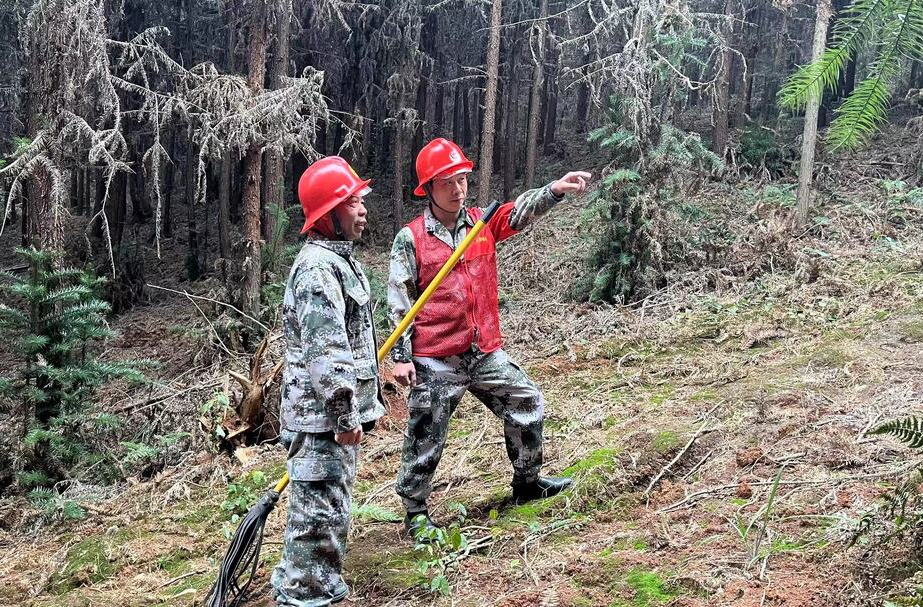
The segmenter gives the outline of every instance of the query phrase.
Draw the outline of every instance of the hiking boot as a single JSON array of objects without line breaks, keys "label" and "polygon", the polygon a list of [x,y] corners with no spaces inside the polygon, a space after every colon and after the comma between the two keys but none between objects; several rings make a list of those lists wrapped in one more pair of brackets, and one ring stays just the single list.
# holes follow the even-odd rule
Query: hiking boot
[{"label": "hiking boot", "polygon": [[555,495],[563,491],[572,484],[572,478],[552,477],[540,477],[535,481],[530,483],[516,484],[513,485],[513,499],[516,503],[520,503],[538,499],[544,499]]},{"label": "hiking boot", "polygon": [[344,600],[348,596],[349,592],[349,587],[342,579],[334,589],[333,594],[331,598],[331,604],[338,603]]},{"label": "hiking boot", "polygon": [[429,541],[429,539],[438,527],[432,520],[426,510],[418,512],[406,512],[404,520],[404,525],[405,533],[412,539],[423,542]]}]

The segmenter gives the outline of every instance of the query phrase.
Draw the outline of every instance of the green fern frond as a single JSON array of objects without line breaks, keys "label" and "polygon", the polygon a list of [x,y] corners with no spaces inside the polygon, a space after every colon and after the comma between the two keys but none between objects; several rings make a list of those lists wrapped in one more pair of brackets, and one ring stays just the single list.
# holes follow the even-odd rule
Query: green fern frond
[{"label": "green fern frond", "polygon": [[92,290],[86,286],[80,285],[70,285],[72,286],[62,287],[49,292],[41,302],[43,304],[79,302],[85,299],[93,296]]},{"label": "green fern frond", "polygon": [[913,415],[908,417],[887,422],[870,431],[868,435],[891,435],[910,447],[916,449],[923,448],[923,420]]},{"label": "green fern frond", "polygon": [[893,11],[893,0],[855,0],[836,21],[832,38],[832,46],[826,49],[818,60],[800,67],[786,82],[778,94],[780,107],[791,110],[799,110],[805,107],[809,99],[819,95],[825,90],[836,90],[840,76],[850,58],[854,57],[858,51],[866,47],[873,39],[884,21]]},{"label": "green fern frond", "polygon": [[852,149],[864,144],[887,120],[887,113],[890,97],[889,82],[880,74],[874,78],[863,81],[835,112],[835,119],[831,122],[826,139],[833,149],[843,148]]},{"label": "green fern frond", "polygon": [[30,319],[24,312],[10,307],[4,304],[0,304],[0,326],[7,330],[25,330],[29,328],[30,324]]},{"label": "green fern frond", "polygon": [[351,513],[354,518],[362,522],[399,522],[402,518],[390,509],[374,504],[367,504],[359,506],[354,505]]},{"label": "green fern frond", "polygon": [[121,418],[118,415],[103,413],[98,414],[91,420],[94,426],[99,429],[111,429],[120,427],[123,423]]},{"label": "green fern frond", "polygon": [[9,285],[5,288],[7,292],[25,299],[30,303],[41,303],[43,299],[47,296],[47,290],[44,285],[22,282]]},{"label": "green fern frond", "polygon": [[24,488],[30,488],[43,487],[53,483],[53,479],[45,473],[41,471],[29,470],[18,473],[17,480],[19,485]]},{"label": "green fern frond", "polygon": [[161,452],[161,449],[142,443],[138,443],[126,441],[118,443],[126,450],[126,454],[122,460],[129,464],[132,464],[158,458]]},{"label": "green fern frond", "polygon": [[848,52],[840,47],[826,50],[818,61],[800,67],[786,82],[778,93],[778,102],[782,108],[792,110],[800,110],[804,108],[810,99],[820,96],[824,90],[836,88],[841,73],[849,59]]},{"label": "green fern frond", "polygon": [[62,512],[65,518],[73,520],[81,520],[85,518],[86,514],[85,510],[72,500],[66,500],[61,507]]},{"label": "green fern frond", "polygon": [[29,334],[17,340],[18,349],[28,355],[33,355],[38,353],[49,344],[51,340],[48,336]]},{"label": "green fern frond", "polygon": [[28,499],[37,507],[44,510],[50,505],[53,505],[57,498],[57,494],[53,490],[46,488],[36,488],[28,493]]}]

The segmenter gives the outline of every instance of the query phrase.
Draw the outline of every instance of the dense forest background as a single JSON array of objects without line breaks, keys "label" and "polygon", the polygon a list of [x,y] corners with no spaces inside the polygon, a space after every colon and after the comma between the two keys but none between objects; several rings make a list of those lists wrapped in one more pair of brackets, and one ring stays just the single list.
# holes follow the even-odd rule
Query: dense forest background
[{"label": "dense forest background", "polygon": [[[475,163],[469,203],[511,198],[575,169],[593,172],[591,189],[500,249],[501,313],[507,343],[549,395],[548,466],[577,480],[573,495],[533,508],[510,507],[492,419],[466,399],[454,421],[435,510],[467,539],[420,556],[398,538],[391,486],[406,412],[401,390],[383,369],[389,414],[364,447],[348,580],[368,605],[832,605],[919,605],[923,509],[916,451],[921,445],[922,255],[923,4],[915,0],[426,0],[4,0],[0,6],[0,334],[0,547],[17,556],[0,569],[12,581],[0,598],[44,604],[195,604],[214,577],[217,556],[243,512],[285,468],[278,435],[279,305],[303,217],[294,189],[304,168],[323,155],[341,154],[374,186],[366,200],[371,223],[358,248],[371,280],[380,337],[386,334],[387,255],[394,233],[423,209],[413,196],[415,155],[432,137],[451,137]],[[271,540],[260,564],[264,577],[279,552]],[[266,533],[281,534],[283,506]],[[896,435],[906,449],[874,434]]]}]

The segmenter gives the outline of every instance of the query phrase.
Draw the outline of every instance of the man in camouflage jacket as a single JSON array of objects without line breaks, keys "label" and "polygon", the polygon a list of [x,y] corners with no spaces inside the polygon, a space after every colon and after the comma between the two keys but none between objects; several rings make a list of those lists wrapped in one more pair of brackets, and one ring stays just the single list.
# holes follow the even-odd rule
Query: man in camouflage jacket
[{"label": "man in camouflage jacket", "polygon": [[288,517],[281,562],[275,568],[271,579],[278,605],[298,607],[323,607],[343,600],[349,591],[341,575],[350,518],[350,504],[360,441],[384,412],[379,386],[378,369],[369,284],[358,261],[353,256],[353,243],[366,227],[366,211],[361,198],[370,190],[342,158],[332,156],[315,162],[299,181],[299,197],[305,212],[307,240],[292,266],[283,301],[283,322],[286,347],[281,408],[282,442],[289,448],[288,471],[291,479]]},{"label": "man in camouflage jacket", "polygon": [[[408,399],[409,418],[396,489],[406,509],[405,526],[410,535],[434,526],[428,514],[427,500],[432,490],[432,480],[444,448],[450,418],[466,391],[470,390],[490,411],[503,420],[506,450],[513,467],[513,495],[517,502],[554,495],[570,485],[570,479],[541,477],[544,400],[540,390],[502,348],[499,319],[495,244],[521,231],[563,199],[566,194],[584,192],[589,173],[573,172],[547,186],[527,191],[514,201],[501,205],[463,257],[432,296],[392,351],[397,382],[412,387]],[[480,209],[465,209],[467,174],[474,167],[454,142],[437,138],[422,149],[415,163],[420,184],[414,193],[429,198],[424,213],[397,233],[392,247],[388,293],[391,321],[395,327],[482,214]]]}]

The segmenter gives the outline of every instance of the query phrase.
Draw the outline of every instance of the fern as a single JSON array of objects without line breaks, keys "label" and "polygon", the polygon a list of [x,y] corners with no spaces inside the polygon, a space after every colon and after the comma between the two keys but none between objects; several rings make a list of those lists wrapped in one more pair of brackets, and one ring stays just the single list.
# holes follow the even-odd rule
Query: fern
[{"label": "fern", "polygon": [[366,504],[359,506],[353,506],[352,511],[352,516],[357,520],[363,522],[399,522],[403,519],[397,514],[391,510],[374,504]]},{"label": "fern", "polygon": [[910,447],[916,449],[923,448],[923,420],[915,416],[910,416],[905,418],[891,421],[883,424],[872,430],[867,434],[872,435],[891,435]]},{"label": "fern", "polygon": [[810,64],[800,67],[788,80],[779,93],[779,102],[782,107],[791,110],[801,110],[809,99],[818,97],[826,90],[836,90],[840,76],[848,61],[863,52],[874,51],[874,57],[867,77],[860,82],[839,108],[827,134],[827,141],[835,148],[853,148],[865,143],[886,122],[891,85],[899,78],[903,59],[923,61],[923,0],[855,0],[834,26],[833,45],[825,50],[821,58]]},{"label": "fern", "polygon": [[122,461],[128,464],[133,464],[158,458],[162,451],[157,447],[142,443],[138,443],[126,441],[118,443],[127,451]]}]

